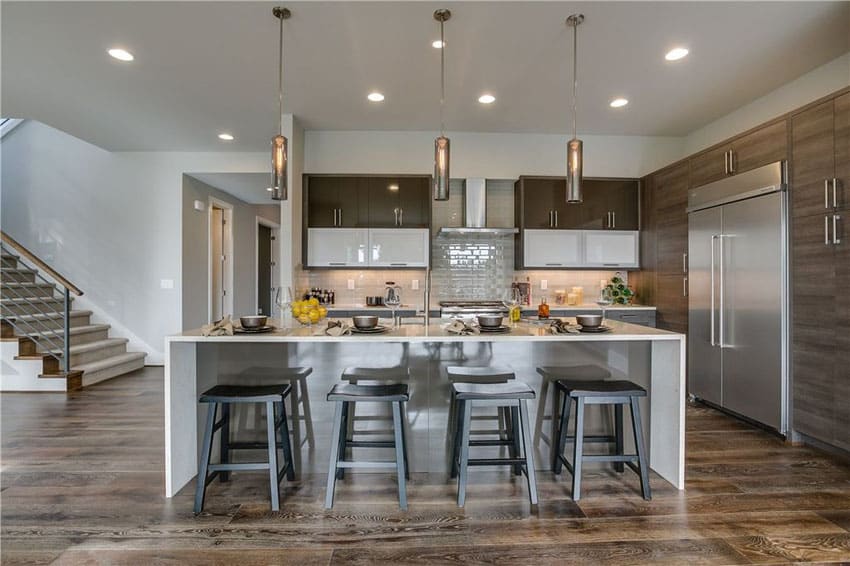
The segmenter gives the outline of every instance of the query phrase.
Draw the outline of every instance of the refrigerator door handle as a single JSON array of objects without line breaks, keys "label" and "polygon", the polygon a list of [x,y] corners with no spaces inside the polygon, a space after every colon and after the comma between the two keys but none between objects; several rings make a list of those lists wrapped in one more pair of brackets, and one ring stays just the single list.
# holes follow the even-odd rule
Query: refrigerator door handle
[{"label": "refrigerator door handle", "polygon": [[725,235],[719,235],[718,238],[720,248],[719,253],[719,308],[718,324],[719,328],[718,333],[718,345],[721,349],[725,347],[724,342],[725,335],[724,330],[724,276],[725,272],[724,267],[724,244],[723,239]]},{"label": "refrigerator door handle", "polygon": [[715,339],[715,243],[719,236],[717,235],[712,235],[710,245],[711,249],[710,258],[710,345],[713,347],[717,345]]}]

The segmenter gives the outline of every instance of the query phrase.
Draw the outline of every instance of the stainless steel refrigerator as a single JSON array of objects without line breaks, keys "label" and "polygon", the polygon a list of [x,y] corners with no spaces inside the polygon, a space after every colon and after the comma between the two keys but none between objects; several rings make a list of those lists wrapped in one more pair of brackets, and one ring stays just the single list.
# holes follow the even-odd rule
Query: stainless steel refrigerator
[{"label": "stainless steel refrigerator", "polygon": [[689,393],[699,399],[772,428],[783,434],[787,433],[788,377],[788,215],[785,162],[772,164],[690,190],[688,195],[689,239],[688,266],[689,312],[688,367]]}]

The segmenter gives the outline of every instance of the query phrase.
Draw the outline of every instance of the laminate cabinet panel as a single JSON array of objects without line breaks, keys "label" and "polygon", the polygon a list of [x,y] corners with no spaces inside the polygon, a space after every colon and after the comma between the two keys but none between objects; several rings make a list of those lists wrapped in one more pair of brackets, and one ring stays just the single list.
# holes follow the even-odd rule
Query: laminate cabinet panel
[{"label": "laminate cabinet panel", "polygon": [[689,178],[689,168],[688,163],[684,162],[664,170],[654,175],[655,211],[659,221],[686,214],[688,189],[690,185]]},{"label": "laminate cabinet panel", "polygon": [[825,183],[828,179],[832,179],[835,173],[834,116],[834,102],[830,100],[798,114],[792,117],[791,123],[792,133],[792,176],[791,191],[792,215],[797,216],[806,216],[820,213],[831,207],[830,196]]},{"label": "laminate cabinet panel", "polygon": [[798,431],[828,443],[833,437],[833,382],[836,320],[835,301],[835,270],[833,245],[824,243],[824,214],[793,219],[794,238],[792,245],[794,268],[792,275],[793,300],[792,323],[793,333],[792,346],[793,368],[793,426]]},{"label": "laminate cabinet panel", "polygon": [[367,188],[359,177],[333,176],[308,176],[306,181],[307,195],[306,201],[307,225],[314,228],[343,227],[357,228],[366,226],[368,210],[368,200]]},{"label": "laminate cabinet panel", "polygon": [[310,178],[307,189],[308,191],[308,215],[307,219],[309,227],[332,227],[336,226],[336,211],[339,204],[337,199],[338,193],[338,179],[333,177],[316,177]]},{"label": "laminate cabinet panel", "polygon": [[400,227],[407,228],[428,228],[430,224],[430,209],[431,205],[430,194],[430,179],[426,177],[408,177],[401,180],[398,201],[401,212],[400,221]]},{"label": "laminate cabinet panel", "polygon": [[787,120],[782,120],[758,129],[733,140],[731,146],[732,152],[733,170],[735,174],[740,173],[781,160],[787,159]]},{"label": "laminate cabinet panel", "polygon": [[561,178],[525,177],[519,180],[514,189],[519,191],[519,200],[520,208],[518,213],[521,226],[530,229],[548,229],[553,227],[553,218],[552,213],[558,205],[558,197],[565,202],[565,180]]},{"label": "laminate cabinet panel", "polygon": [[835,160],[835,176],[837,180],[836,193],[836,200],[837,208],[844,210],[850,208],[850,92],[835,99],[834,114],[834,138]]},{"label": "laminate cabinet panel", "polygon": [[656,308],[656,319],[658,328],[687,334],[688,324],[688,300],[684,293],[684,277],[678,274],[674,275],[658,273],[657,278],[657,292],[655,304]]},{"label": "laminate cabinet panel", "polygon": [[[833,431],[833,443],[842,449],[850,451],[850,242],[847,238],[846,228],[841,243],[834,246],[835,286],[834,304],[835,324],[834,374],[833,379],[834,392],[833,396],[835,424]],[[847,226],[846,211],[842,222]]]},{"label": "laminate cabinet panel", "polygon": [[368,182],[363,177],[338,177],[338,192],[337,197],[338,209],[338,227],[359,228],[368,226],[369,203],[368,198]]},{"label": "laminate cabinet panel", "polygon": [[728,175],[726,165],[726,154],[732,148],[727,144],[701,153],[689,159],[689,164],[690,170],[689,174],[691,187],[697,187],[722,179]]}]

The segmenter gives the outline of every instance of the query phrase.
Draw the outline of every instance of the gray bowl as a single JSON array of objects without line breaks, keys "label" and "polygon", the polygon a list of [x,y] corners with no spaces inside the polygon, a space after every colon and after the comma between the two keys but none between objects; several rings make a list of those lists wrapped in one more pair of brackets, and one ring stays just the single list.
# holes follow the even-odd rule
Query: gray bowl
[{"label": "gray bowl", "polygon": [[263,315],[253,315],[251,316],[246,316],[240,317],[240,321],[242,328],[251,329],[256,328],[260,328],[266,326],[268,317]]},{"label": "gray bowl", "polygon": [[577,315],[576,318],[577,323],[583,327],[594,328],[599,327],[601,324],[604,316],[595,314],[591,315],[587,314],[585,315]]},{"label": "gray bowl", "polygon": [[370,315],[359,315],[357,316],[353,316],[352,318],[354,325],[357,329],[363,330],[367,330],[375,328],[378,324],[378,316]]},{"label": "gray bowl", "polygon": [[478,315],[477,318],[478,322],[481,327],[490,328],[497,328],[501,326],[504,318],[502,315]]}]

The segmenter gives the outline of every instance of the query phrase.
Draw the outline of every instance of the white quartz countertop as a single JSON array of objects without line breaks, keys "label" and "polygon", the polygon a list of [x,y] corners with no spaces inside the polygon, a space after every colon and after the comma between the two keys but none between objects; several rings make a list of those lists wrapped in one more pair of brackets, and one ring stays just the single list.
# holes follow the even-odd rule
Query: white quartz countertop
[{"label": "white quartz countertop", "polygon": [[627,341],[684,340],[684,335],[654,328],[617,321],[605,321],[604,325],[612,329],[604,333],[550,334],[546,324],[518,323],[505,333],[485,333],[463,336],[447,332],[445,321],[434,321],[427,327],[420,324],[406,324],[381,334],[355,334],[335,337],[324,334],[327,323],[323,322],[313,326],[296,326],[282,327],[267,333],[241,333],[230,336],[202,336],[200,329],[186,331],[180,334],[166,337],[166,342],[223,342],[241,343],[286,342],[498,342],[525,341],[563,341],[586,342]]}]

